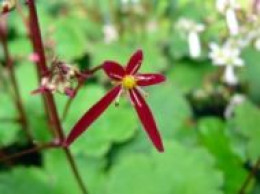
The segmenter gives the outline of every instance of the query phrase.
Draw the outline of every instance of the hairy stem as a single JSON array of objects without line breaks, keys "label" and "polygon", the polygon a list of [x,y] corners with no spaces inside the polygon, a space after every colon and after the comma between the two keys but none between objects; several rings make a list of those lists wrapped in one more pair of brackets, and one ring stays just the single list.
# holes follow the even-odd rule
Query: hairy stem
[{"label": "hairy stem", "polygon": [[[29,17],[29,26],[31,33],[31,38],[34,49],[35,52],[39,55],[39,59],[38,68],[41,78],[47,75],[48,75],[48,68],[46,62],[45,54],[43,45],[42,40],[41,33],[39,25],[37,12],[34,0],[27,0],[27,2],[29,9],[30,16]],[[49,111],[47,114],[50,116],[51,122],[55,130],[59,143],[60,145],[64,140],[64,135],[62,126],[58,114],[54,99],[51,93],[47,93],[43,96],[45,96],[45,100]],[[63,148],[75,178],[82,192],[83,193],[87,193],[86,187],[85,187],[82,179],[80,176],[79,171],[69,149],[67,148]]]}]

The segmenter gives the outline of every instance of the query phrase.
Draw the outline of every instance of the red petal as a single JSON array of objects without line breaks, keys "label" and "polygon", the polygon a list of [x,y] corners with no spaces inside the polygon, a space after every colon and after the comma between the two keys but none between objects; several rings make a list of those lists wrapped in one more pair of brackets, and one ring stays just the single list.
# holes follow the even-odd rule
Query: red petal
[{"label": "red petal", "polygon": [[129,74],[133,75],[134,74],[138,71],[141,65],[143,58],[143,54],[142,50],[137,50],[130,59],[126,67],[126,73]]},{"label": "red petal", "polygon": [[139,92],[135,89],[131,90],[130,91],[130,95],[132,102],[133,102],[138,115],[142,123],[144,128],[149,136],[149,137],[157,149],[158,151],[163,152],[164,150],[163,144],[155,122],[152,114],[149,108],[144,99]]},{"label": "red petal", "polygon": [[112,102],[117,96],[119,93],[121,89],[121,86],[118,86],[114,88],[109,92],[99,101],[91,108],[87,111],[84,115],[76,124],[71,131],[68,137],[65,141],[64,146],[68,146],[85,131],[104,111]]},{"label": "red petal", "polygon": [[146,86],[158,84],[164,82],[166,80],[165,76],[164,76],[160,74],[138,74],[137,76],[136,74],[137,81],[137,85],[142,86]]},{"label": "red petal", "polygon": [[117,81],[122,79],[125,74],[125,71],[123,67],[119,64],[115,62],[111,61],[106,61],[103,66],[104,70],[108,76],[112,79],[117,80]]}]

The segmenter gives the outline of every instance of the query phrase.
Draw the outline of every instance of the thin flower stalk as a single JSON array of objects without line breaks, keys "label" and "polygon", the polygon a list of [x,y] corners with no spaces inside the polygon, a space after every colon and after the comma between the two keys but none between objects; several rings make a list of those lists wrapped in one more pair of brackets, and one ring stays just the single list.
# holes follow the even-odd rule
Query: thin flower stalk
[{"label": "thin flower stalk", "polygon": [[[30,35],[31,35],[32,44],[34,48],[34,52],[39,56],[38,69],[40,74],[40,78],[42,78],[48,74],[48,68],[46,62],[45,54],[43,45],[42,40],[41,33],[39,25],[37,12],[34,0],[26,0],[29,10],[29,26],[31,31]],[[45,98],[47,107],[48,107],[49,111],[47,114],[50,118],[57,135],[58,135],[58,144],[60,144],[64,138],[63,129],[58,114],[55,102],[51,93],[49,92],[43,94]],[[76,180],[83,194],[87,193],[87,190],[80,175],[74,159],[69,149],[67,148],[63,148],[64,152],[65,152],[66,156]]]}]

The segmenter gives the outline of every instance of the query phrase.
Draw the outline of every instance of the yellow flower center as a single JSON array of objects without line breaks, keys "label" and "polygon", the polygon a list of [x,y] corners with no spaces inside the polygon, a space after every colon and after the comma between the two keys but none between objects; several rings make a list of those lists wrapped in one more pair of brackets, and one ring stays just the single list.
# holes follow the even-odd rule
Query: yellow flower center
[{"label": "yellow flower center", "polygon": [[127,89],[131,89],[135,87],[136,85],[136,81],[134,77],[135,76],[128,75],[126,76],[122,79],[122,83],[123,87]]}]

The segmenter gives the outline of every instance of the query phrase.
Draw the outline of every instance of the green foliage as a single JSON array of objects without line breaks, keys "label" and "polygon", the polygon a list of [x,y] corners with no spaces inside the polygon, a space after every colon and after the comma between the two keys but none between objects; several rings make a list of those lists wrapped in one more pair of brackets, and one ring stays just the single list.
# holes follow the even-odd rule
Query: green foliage
[{"label": "green foliage", "polygon": [[[141,0],[143,7],[136,7],[131,3],[127,6],[131,8],[124,10],[120,1],[77,0],[79,1],[54,0],[50,1],[37,1],[37,5],[48,67],[55,57],[82,69],[91,69],[101,64],[106,60],[116,61],[125,66],[133,52],[139,48],[144,50],[144,58],[140,73],[162,73],[168,78],[165,83],[151,87],[143,88],[148,95],[145,99],[152,111],[165,146],[165,153],[157,153],[147,136],[127,95],[121,97],[119,106],[111,105],[70,148],[81,176],[90,193],[237,193],[248,175],[247,166],[252,167],[260,155],[260,109],[260,79],[259,53],[251,45],[243,50],[242,57],[245,61],[246,67],[236,69],[236,73],[240,76],[240,85],[236,87],[225,86],[221,81],[222,71],[220,67],[213,67],[212,62],[208,60],[209,44],[212,40],[221,44],[228,34],[224,15],[216,12],[215,0],[153,0]],[[12,148],[21,143],[27,145],[24,130],[18,120],[19,116],[13,96],[13,88],[9,79],[4,57],[4,52],[1,45],[0,52],[0,193],[81,193],[63,149],[50,149],[37,152],[40,165],[23,166],[28,163],[35,164],[31,155],[27,155],[28,159],[13,159],[3,163],[1,159],[12,152]],[[36,65],[29,61],[29,57],[32,52],[32,47],[21,17],[16,10],[9,14],[8,26],[9,32],[8,41],[11,56],[15,63],[15,74],[30,129],[36,143],[48,143],[53,139],[46,115],[42,96],[30,94],[39,84]],[[68,97],[58,93],[54,94],[55,101],[65,134],[68,135],[72,128],[82,115],[107,93],[112,87],[103,71],[99,71],[87,80],[74,99],[65,120],[63,116]],[[187,35],[176,28],[176,23],[183,16],[206,25],[206,30],[200,34],[203,53],[199,59],[192,59],[189,55]],[[224,118],[225,107],[235,93],[243,93],[247,99],[244,103],[234,106],[232,116]],[[104,25],[112,25],[117,31],[117,39],[109,43],[104,41]],[[252,193],[259,193],[259,179],[256,178],[245,192]],[[247,9],[247,1],[240,0],[242,9],[238,19],[243,20],[243,10]],[[25,12],[26,7],[23,2],[21,10]],[[2,79],[7,77],[7,82]]]},{"label": "green foliage", "polygon": [[259,90],[258,90],[260,87],[260,82],[259,78],[260,70],[258,61],[260,60],[259,56],[259,52],[254,50],[253,48],[248,48],[248,49],[244,51],[244,57],[247,65],[246,68],[245,75],[247,79],[248,82],[249,94],[252,98],[255,101],[259,103],[260,95]]},{"label": "green foliage", "polygon": [[234,129],[242,136],[246,139],[246,154],[250,159],[254,161],[258,159],[260,155],[260,153],[258,149],[260,146],[260,120],[259,122],[260,113],[259,109],[254,105],[250,102],[248,101],[237,107],[235,111],[235,116],[233,122]]},{"label": "green foliage", "polygon": [[[0,109],[0,118],[5,118],[9,121],[7,121],[1,124],[0,129],[0,146],[7,146],[10,144],[14,143],[17,139],[18,133],[20,129],[21,128],[19,124],[13,122],[12,120],[17,120],[17,110],[16,112],[15,107],[14,102],[11,102],[9,96],[4,94],[1,94],[0,98],[0,102],[1,106]],[[10,112],[6,113],[7,109]]]},{"label": "green foliage", "polygon": [[[166,152],[163,154],[153,153],[149,155],[133,154],[122,159],[116,164],[112,168],[109,174],[108,187],[108,193],[164,193],[221,193],[220,187],[221,188],[223,180],[222,175],[215,167],[213,158],[205,149],[199,148],[191,148],[183,146],[174,142],[170,144],[166,143]],[[167,184],[171,183],[171,185]]]},{"label": "green foliage", "polygon": [[246,172],[244,168],[242,163],[236,154],[232,150],[231,142],[227,134],[227,129],[224,123],[218,119],[214,118],[205,118],[200,121],[198,126],[201,140],[211,153],[215,156],[217,160],[217,164],[220,169],[223,170],[225,180],[224,189],[226,193],[231,193],[235,191],[239,191],[241,184],[246,176]]},{"label": "green foliage", "polygon": [[42,170],[37,168],[32,168],[19,167],[7,172],[1,172],[0,177],[0,189],[1,193],[8,194],[13,194],[20,193],[25,194],[40,193],[44,193],[48,194],[53,192],[53,190],[49,184],[48,183],[47,175]]}]

